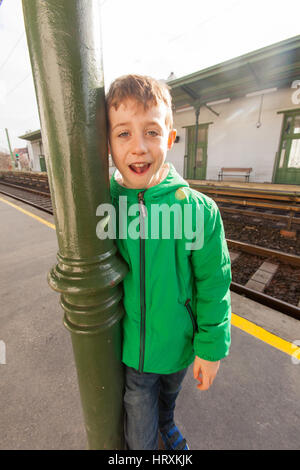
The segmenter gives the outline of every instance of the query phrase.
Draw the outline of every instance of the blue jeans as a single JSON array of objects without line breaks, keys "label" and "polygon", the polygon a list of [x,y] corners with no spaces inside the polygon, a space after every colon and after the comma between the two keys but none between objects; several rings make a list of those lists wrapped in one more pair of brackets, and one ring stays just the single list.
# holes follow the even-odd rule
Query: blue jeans
[{"label": "blue jeans", "polygon": [[154,450],[158,449],[158,430],[163,432],[169,430],[174,423],[174,412],[176,399],[181,388],[181,384],[186,374],[188,368],[172,374],[140,373],[131,367],[125,366],[125,393],[124,397],[125,417],[125,427],[124,429],[127,448],[131,450]]}]

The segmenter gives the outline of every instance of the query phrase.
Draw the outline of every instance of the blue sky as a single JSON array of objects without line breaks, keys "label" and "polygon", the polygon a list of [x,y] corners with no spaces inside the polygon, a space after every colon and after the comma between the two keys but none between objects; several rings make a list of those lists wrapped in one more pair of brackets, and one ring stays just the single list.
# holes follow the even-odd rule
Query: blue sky
[{"label": "blue sky", "polygon": [[[166,79],[173,71],[177,78],[299,34],[300,0],[287,0],[283,3],[270,0],[188,0],[126,0],[101,0],[102,6],[101,18],[102,30],[104,76],[106,88],[116,76],[128,73],[140,73]],[[5,127],[8,128],[13,147],[25,146],[26,142],[16,138],[29,130],[35,130],[40,127],[24,27],[21,0],[0,0],[0,147],[7,147]]]}]

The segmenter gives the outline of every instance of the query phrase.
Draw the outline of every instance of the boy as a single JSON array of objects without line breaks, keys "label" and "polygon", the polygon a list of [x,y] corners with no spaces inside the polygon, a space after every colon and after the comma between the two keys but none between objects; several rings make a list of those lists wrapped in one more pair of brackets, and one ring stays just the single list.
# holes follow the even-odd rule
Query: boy
[{"label": "boy", "polygon": [[[228,354],[230,342],[230,299],[229,288],[231,280],[230,262],[221,217],[216,205],[210,198],[190,188],[187,182],[181,178],[172,165],[165,162],[167,152],[174,143],[176,132],[173,128],[171,98],[168,86],[149,77],[129,75],[115,80],[111,85],[106,98],[109,132],[109,149],[117,169],[111,179],[111,194],[113,203],[117,211],[118,228],[117,247],[130,268],[123,284],[124,290],[123,348],[122,360],[125,365],[125,436],[128,449],[157,449],[159,431],[166,449],[188,449],[187,443],[174,423],[175,402],[188,367],[193,362],[194,378],[200,383],[196,386],[200,390],[207,390],[211,385],[217,373],[221,359]],[[158,228],[154,210],[159,208],[165,232]],[[137,208],[140,215],[136,219]]]}]

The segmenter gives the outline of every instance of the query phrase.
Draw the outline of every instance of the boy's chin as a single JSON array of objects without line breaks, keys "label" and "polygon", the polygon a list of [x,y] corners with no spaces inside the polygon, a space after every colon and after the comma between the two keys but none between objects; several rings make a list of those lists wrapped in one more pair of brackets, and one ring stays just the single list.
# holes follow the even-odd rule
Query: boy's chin
[{"label": "boy's chin", "polygon": [[134,176],[131,180],[129,183],[131,188],[136,189],[146,189],[156,185],[161,181],[160,174],[160,172],[153,175],[137,175],[137,177]]},{"label": "boy's chin", "polygon": [[150,182],[143,180],[145,181],[130,181],[126,180],[128,181],[124,181],[124,186],[131,189],[144,189],[149,186]]}]

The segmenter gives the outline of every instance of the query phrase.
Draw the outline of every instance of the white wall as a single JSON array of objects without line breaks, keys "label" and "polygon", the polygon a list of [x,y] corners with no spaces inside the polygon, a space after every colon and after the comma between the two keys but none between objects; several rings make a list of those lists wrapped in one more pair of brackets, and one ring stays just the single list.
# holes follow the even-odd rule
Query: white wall
[{"label": "white wall", "polygon": [[[264,182],[271,182],[275,157],[279,145],[283,114],[277,114],[278,111],[296,108],[300,106],[293,103],[291,99],[294,89],[288,88],[264,95],[260,129],[256,127],[259,112],[261,97],[257,96],[233,100],[228,103],[211,106],[220,114],[219,118],[203,106],[200,111],[199,124],[213,122],[208,129],[207,168],[206,179],[217,180],[220,167],[249,167],[253,169],[249,181]],[[169,153],[168,158],[174,165],[181,175],[183,175],[183,161],[185,150],[186,131],[182,126],[195,125],[195,111],[190,111],[174,113],[174,125],[180,138],[179,143],[175,144]]]},{"label": "white wall", "polygon": [[30,162],[30,167],[33,171],[34,169],[34,156],[32,147],[31,142],[28,142],[27,149],[28,149],[28,153]]},{"label": "white wall", "polygon": [[41,171],[40,162],[39,156],[44,154],[43,146],[42,143],[40,148],[40,140],[36,140],[38,141],[33,141],[28,143],[28,149],[31,166],[33,171],[37,171],[39,172]]}]

